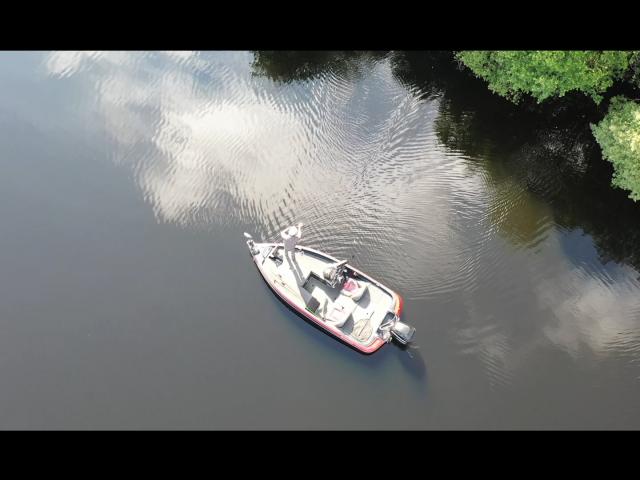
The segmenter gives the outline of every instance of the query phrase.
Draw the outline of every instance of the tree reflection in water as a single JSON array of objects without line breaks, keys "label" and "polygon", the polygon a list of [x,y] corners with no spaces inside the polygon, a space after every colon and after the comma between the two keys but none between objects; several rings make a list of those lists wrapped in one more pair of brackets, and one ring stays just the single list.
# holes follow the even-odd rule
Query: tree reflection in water
[{"label": "tree reflection in water", "polygon": [[286,83],[310,80],[330,71],[343,76],[357,75],[364,66],[382,58],[387,54],[383,52],[360,51],[255,51],[252,67],[254,75],[265,76],[275,81]]},{"label": "tree reflection in water", "polygon": [[[311,79],[328,71],[356,74],[364,66],[386,57],[397,79],[419,98],[438,98],[439,114],[435,124],[438,140],[448,148],[470,158],[469,168],[480,170],[494,194],[489,216],[503,236],[518,245],[532,246],[539,241],[547,225],[555,224],[567,229],[580,229],[592,236],[602,261],[625,262],[640,270],[640,206],[629,200],[624,192],[610,186],[612,167],[603,159],[588,124],[599,121],[603,113],[589,98],[578,94],[537,104],[530,99],[516,105],[490,92],[482,81],[475,78],[454,61],[450,52],[254,52],[253,72],[284,82]],[[518,189],[528,197],[514,195]]]}]

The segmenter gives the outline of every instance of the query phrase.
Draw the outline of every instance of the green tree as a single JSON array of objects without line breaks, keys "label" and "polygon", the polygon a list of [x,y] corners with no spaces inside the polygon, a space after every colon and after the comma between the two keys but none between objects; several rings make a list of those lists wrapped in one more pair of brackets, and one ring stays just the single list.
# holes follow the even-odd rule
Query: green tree
[{"label": "green tree", "polygon": [[608,113],[600,123],[591,126],[594,135],[602,149],[603,157],[611,162],[614,166],[613,185],[631,191],[629,197],[635,201],[640,200],[640,104],[620,96],[612,98]]},{"label": "green tree", "polygon": [[488,86],[492,91],[513,101],[518,102],[524,94],[530,94],[539,102],[554,96],[562,97],[569,91],[579,91],[588,95],[598,104],[602,99],[601,94],[611,87],[615,80],[621,78],[628,69],[631,61],[636,58],[637,52],[609,51],[461,51],[456,54],[457,58],[477,75],[488,82]]}]

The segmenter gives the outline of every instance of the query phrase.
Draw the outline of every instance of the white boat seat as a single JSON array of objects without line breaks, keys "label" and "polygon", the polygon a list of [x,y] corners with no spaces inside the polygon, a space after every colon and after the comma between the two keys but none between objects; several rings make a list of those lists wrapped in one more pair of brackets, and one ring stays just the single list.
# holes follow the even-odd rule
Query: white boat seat
[{"label": "white boat seat", "polygon": [[331,305],[325,320],[330,321],[335,327],[341,327],[345,324],[356,308],[356,303],[351,298],[340,295]]},{"label": "white boat seat", "polygon": [[349,315],[345,315],[343,312],[338,310],[334,308],[330,312],[326,320],[330,321],[333,326],[337,327],[341,327],[345,324],[349,317]]},{"label": "white boat seat", "polygon": [[362,284],[358,282],[354,278],[349,278],[344,284],[340,293],[349,297],[356,302],[360,300],[368,288],[366,284]]}]

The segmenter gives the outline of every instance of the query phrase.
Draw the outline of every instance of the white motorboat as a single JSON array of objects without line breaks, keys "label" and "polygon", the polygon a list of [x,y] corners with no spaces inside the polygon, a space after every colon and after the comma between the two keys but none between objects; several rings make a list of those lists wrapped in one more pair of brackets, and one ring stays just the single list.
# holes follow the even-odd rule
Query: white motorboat
[{"label": "white motorboat", "polygon": [[416,329],[400,321],[403,305],[402,296],[351,266],[329,255],[311,248],[296,245],[294,253],[285,256],[284,243],[256,243],[249,234],[245,233],[250,253],[256,266],[266,282],[279,297],[296,312],[339,340],[362,353],[371,354],[393,339],[403,345],[410,344]]}]

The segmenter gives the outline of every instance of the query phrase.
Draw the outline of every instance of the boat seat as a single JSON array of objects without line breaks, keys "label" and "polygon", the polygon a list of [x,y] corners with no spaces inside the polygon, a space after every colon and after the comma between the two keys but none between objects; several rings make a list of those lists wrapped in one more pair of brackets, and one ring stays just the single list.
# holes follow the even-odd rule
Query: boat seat
[{"label": "boat seat", "polygon": [[334,326],[339,328],[344,326],[344,325],[347,321],[349,317],[348,315],[341,316],[340,318],[336,319],[331,316],[332,312],[331,311],[329,318],[326,318],[327,322],[328,321]]},{"label": "boat seat", "polygon": [[360,300],[368,288],[366,284],[362,284],[358,282],[353,278],[349,278],[344,284],[342,289],[341,294],[349,297],[356,302]]},{"label": "boat seat", "polygon": [[356,307],[356,303],[348,297],[340,296],[330,306],[330,308],[325,318],[328,321],[334,326],[338,327],[342,327],[352,315]]}]

